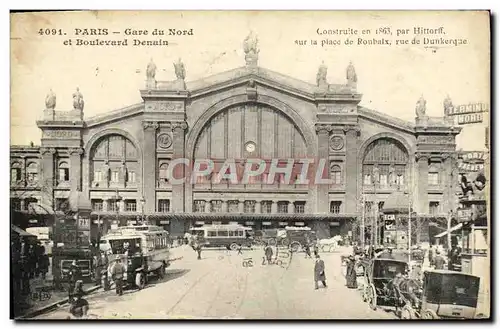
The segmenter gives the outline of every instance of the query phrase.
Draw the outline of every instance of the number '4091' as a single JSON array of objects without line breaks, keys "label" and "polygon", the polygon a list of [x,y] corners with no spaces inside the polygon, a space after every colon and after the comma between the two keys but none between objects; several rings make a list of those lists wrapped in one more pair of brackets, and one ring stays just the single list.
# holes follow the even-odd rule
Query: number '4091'
[{"label": "number '4091'", "polygon": [[38,32],[39,35],[64,35],[62,29],[40,29]]}]

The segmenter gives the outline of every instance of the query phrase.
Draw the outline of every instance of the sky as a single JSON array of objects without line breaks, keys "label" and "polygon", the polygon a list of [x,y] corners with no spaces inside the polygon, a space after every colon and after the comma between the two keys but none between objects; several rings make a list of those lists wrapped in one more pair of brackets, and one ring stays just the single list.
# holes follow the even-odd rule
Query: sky
[{"label": "sky", "polygon": [[[427,102],[427,116],[443,116],[443,99],[449,94],[454,104],[490,103],[490,48],[488,15],[476,12],[107,12],[100,12],[25,14],[13,15],[11,26],[11,145],[40,143],[41,132],[34,121],[41,118],[45,105],[45,97],[51,88],[57,96],[56,110],[70,110],[72,106],[72,94],[78,86],[85,99],[85,118],[101,114],[142,101],[139,91],[144,87],[146,66],[152,57],[158,68],[156,80],[175,80],[173,62],[181,57],[185,65],[187,82],[245,65],[242,42],[252,29],[259,38],[259,66],[314,84],[318,68],[323,60],[328,67],[328,83],[345,83],[345,68],[352,60],[358,77],[358,92],[364,94],[360,105],[408,121],[414,121],[416,102],[422,94]],[[352,29],[371,29],[372,35],[366,39],[381,38],[372,31],[387,27],[391,29],[393,46],[328,46],[296,45],[295,40],[309,40],[338,39],[338,36],[318,35],[317,30]],[[118,47],[66,46],[62,43],[67,39],[104,40],[129,38],[129,43],[136,37],[123,35],[126,28],[141,30],[193,29],[193,36],[139,36],[143,40],[169,40],[169,47]],[[394,45],[395,40],[411,40],[413,36],[404,35],[396,36],[397,30],[409,29],[413,31],[413,27],[434,28],[444,27],[446,34],[441,37],[466,39],[467,45],[445,45],[436,49],[418,45]],[[485,123],[466,126],[457,139],[458,148],[465,150],[484,150]],[[110,34],[103,36],[75,36],[75,29],[91,29],[109,29]],[[39,29],[62,30],[66,35],[38,35]]]}]

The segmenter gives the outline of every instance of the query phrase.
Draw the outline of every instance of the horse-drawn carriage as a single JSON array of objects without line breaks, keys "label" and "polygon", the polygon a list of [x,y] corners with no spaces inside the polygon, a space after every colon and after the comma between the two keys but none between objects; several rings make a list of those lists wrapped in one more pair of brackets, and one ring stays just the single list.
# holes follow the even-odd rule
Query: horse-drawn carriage
[{"label": "horse-drawn carriage", "polygon": [[475,276],[453,271],[441,270],[424,271],[423,284],[416,302],[411,302],[408,298],[408,290],[404,285],[400,285],[401,296],[405,303],[402,310],[400,317],[406,319],[472,319],[476,317],[476,311],[479,289],[480,278]]},{"label": "horse-drawn carriage", "polygon": [[363,288],[363,300],[369,303],[371,308],[375,309],[379,306],[394,307],[397,315],[403,319],[438,319],[443,318],[470,319],[475,318],[478,296],[480,279],[475,276],[453,271],[435,270],[424,272],[422,281],[417,278],[408,277],[408,263],[402,260],[382,258],[375,258],[365,262],[365,284]]},{"label": "horse-drawn carriage", "polygon": [[375,258],[362,262],[364,269],[364,273],[365,281],[363,287],[363,300],[369,303],[370,307],[375,310],[379,306],[388,306],[395,307],[397,309],[405,305],[396,292],[396,287],[404,274],[408,271],[408,262],[391,258]]}]

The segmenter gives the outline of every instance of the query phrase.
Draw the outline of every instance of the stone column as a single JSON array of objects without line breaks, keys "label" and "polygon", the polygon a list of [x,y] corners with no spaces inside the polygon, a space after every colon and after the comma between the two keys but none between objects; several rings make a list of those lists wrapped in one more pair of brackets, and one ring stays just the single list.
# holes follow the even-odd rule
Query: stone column
[{"label": "stone column", "polygon": [[255,213],[259,214],[260,212],[261,214],[261,201],[257,200],[255,204]]},{"label": "stone column", "polygon": [[[414,181],[417,185],[417,189],[416,193],[417,203],[416,212],[422,214],[427,214],[429,210],[428,207],[428,165],[429,155],[424,153],[417,153],[416,156],[417,166]],[[410,189],[411,192],[411,186]]]},{"label": "stone column", "polygon": [[294,203],[290,201],[289,200],[288,207],[288,212],[289,214],[293,214],[295,209],[294,208]]},{"label": "stone column", "polygon": [[210,213],[211,211],[211,200],[206,200],[205,203],[205,211],[206,213]]},{"label": "stone column", "polygon": [[[329,138],[331,130],[333,129],[331,125],[317,124],[316,126],[316,130],[318,137],[318,152],[314,167],[314,180],[316,180],[319,163],[322,159],[326,159],[325,167],[328,172],[329,162]],[[312,182],[315,184],[316,194],[316,204],[312,208],[313,212],[320,213],[328,213],[329,188],[329,184],[318,184],[318,182]]]},{"label": "stone column", "polygon": [[357,213],[357,202],[358,172],[357,153],[358,147],[357,143],[359,131],[359,127],[355,126],[348,126],[344,128],[345,136],[345,143],[346,157],[344,169],[345,172],[343,181],[345,181],[345,213]]},{"label": "stone column", "polygon": [[142,164],[143,168],[142,174],[143,194],[145,201],[145,213],[152,213],[155,211],[156,195],[155,191],[156,189],[156,179],[157,175],[156,170],[157,165],[156,152],[156,131],[159,127],[156,122],[143,122],[144,133],[143,154]]},{"label": "stone column", "polygon": [[451,211],[455,211],[456,209],[454,193],[457,182],[457,177],[455,177],[455,172],[453,169],[456,164],[455,162],[456,160],[452,154],[448,153],[443,154],[443,169],[442,173],[443,195],[443,212],[448,213]]},{"label": "stone column", "polygon": [[41,168],[42,166],[40,184],[42,192],[42,199],[41,201],[42,205],[47,206],[51,208],[55,206],[53,198],[54,180],[54,156],[57,151],[53,148],[46,148],[42,147],[40,150],[41,156]]},{"label": "stone column", "polygon": [[69,158],[70,166],[70,204],[77,207],[78,203],[79,192],[81,191],[82,164],[81,157],[83,153],[83,148],[69,148],[69,152],[70,160]]},{"label": "stone column", "polygon": [[103,200],[103,210],[101,211],[105,212],[108,211],[108,205],[109,199],[105,198],[101,199]]},{"label": "stone column", "polygon": [[26,165],[27,165],[26,161],[26,157],[24,155],[20,157],[20,165],[21,177],[21,181],[18,183],[23,187],[27,185]]},{"label": "stone column", "polygon": [[244,213],[244,201],[243,199],[239,199],[238,202],[239,202],[238,205],[238,212],[240,213]]},{"label": "stone column", "polygon": [[[184,122],[180,122],[172,125],[173,135],[173,159],[180,159],[185,157],[185,133],[188,125]],[[172,184],[172,195],[175,196],[172,200],[172,212],[186,212],[185,201],[185,189],[186,183],[181,184]],[[185,167],[179,164],[174,171],[182,176],[177,178],[186,177],[186,181],[190,180],[189,170],[185,170]],[[192,203],[188,207],[192,207]]]},{"label": "stone column", "polygon": [[273,200],[270,202],[272,202],[271,209],[271,213],[274,214],[278,213],[278,206],[277,201]]},{"label": "stone column", "polygon": [[227,213],[228,211],[228,202],[227,200],[223,200],[222,203],[222,211],[223,213]]}]

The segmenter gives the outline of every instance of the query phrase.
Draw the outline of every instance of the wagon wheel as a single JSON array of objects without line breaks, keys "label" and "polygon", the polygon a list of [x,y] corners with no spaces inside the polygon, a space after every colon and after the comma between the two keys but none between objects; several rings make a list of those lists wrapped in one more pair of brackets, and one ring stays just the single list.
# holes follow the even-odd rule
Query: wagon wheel
[{"label": "wagon wheel", "polygon": [[288,247],[290,244],[290,240],[287,238],[285,238],[281,241],[281,245],[285,247]]},{"label": "wagon wheel", "polygon": [[239,247],[239,245],[235,243],[232,243],[229,248],[230,248],[230,250],[234,251],[238,249]]},{"label": "wagon wheel", "polygon": [[400,318],[404,320],[410,320],[414,318],[415,313],[413,309],[410,305],[406,304],[402,309],[400,313]]},{"label": "wagon wheel", "polygon": [[271,238],[268,240],[268,244],[271,246],[276,246],[277,242],[275,238]]},{"label": "wagon wheel", "polygon": [[377,308],[377,295],[375,286],[372,284],[371,284],[368,289],[370,290],[370,297],[369,301],[370,307],[372,310],[376,310]]},{"label": "wagon wheel", "polygon": [[423,313],[422,315],[422,319],[428,320],[439,319],[439,318],[435,311],[434,311],[430,309],[426,309]]},{"label": "wagon wheel", "polygon": [[290,247],[293,253],[294,252],[298,252],[301,248],[301,244],[299,242],[295,241],[291,243]]}]

